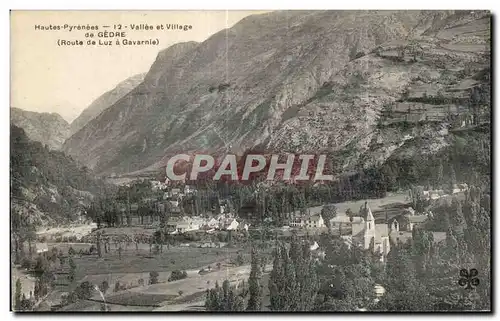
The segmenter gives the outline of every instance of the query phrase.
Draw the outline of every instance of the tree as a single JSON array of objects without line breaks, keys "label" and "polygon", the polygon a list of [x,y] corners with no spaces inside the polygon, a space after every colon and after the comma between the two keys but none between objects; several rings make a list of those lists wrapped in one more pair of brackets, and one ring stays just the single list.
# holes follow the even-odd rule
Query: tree
[{"label": "tree", "polygon": [[417,56],[421,55],[423,51],[423,49],[422,47],[417,40],[412,40],[407,46],[406,48],[409,54],[413,57],[413,61],[416,62],[417,60]]},{"label": "tree", "polygon": [[105,279],[100,285],[99,287],[100,291],[104,294],[106,294],[107,290],[109,289],[109,285],[107,281]]},{"label": "tree", "polygon": [[68,255],[71,256],[75,255],[76,253],[77,252],[73,249],[74,248],[70,246],[69,250],[68,251]]},{"label": "tree", "polygon": [[236,263],[238,266],[242,266],[245,262],[242,254],[240,253],[239,252],[236,259]]},{"label": "tree", "polygon": [[187,273],[188,272],[179,270],[175,270],[173,271],[172,271],[170,276],[168,279],[169,282],[171,282],[182,279],[187,278]]},{"label": "tree", "polygon": [[96,247],[97,249],[98,257],[102,257],[101,242],[101,232],[97,232],[96,237]]},{"label": "tree", "polygon": [[41,255],[39,255],[36,260],[36,263],[34,268],[34,272],[35,272],[37,276],[41,276],[44,273],[49,270],[49,263],[45,256]]},{"label": "tree", "polygon": [[390,311],[427,311],[432,310],[435,300],[421,283],[416,278],[416,273],[415,268],[411,259],[411,250],[404,245],[400,244],[392,248],[387,259],[387,276],[386,293],[377,305],[375,310]]},{"label": "tree", "polygon": [[158,279],[159,275],[158,272],[154,271],[152,272],[150,272],[149,284],[156,284],[158,283]]},{"label": "tree", "polygon": [[292,238],[289,251],[284,244],[278,245],[275,251],[274,256],[273,269],[270,276],[269,283],[271,309],[275,311],[308,311],[312,309],[314,304],[319,285],[316,271],[314,261],[311,256],[309,244],[305,243],[301,244],[299,240]]},{"label": "tree", "polygon": [[75,290],[75,292],[76,294],[79,299],[90,299],[92,296],[94,290],[94,286],[88,281],[83,281]]},{"label": "tree", "polygon": [[247,307],[247,311],[260,311],[262,307],[262,298],[261,277],[262,275],[260,263],[260,259],[256,249],[252,249],[251,265],[251,269],[248,284],[249,282],[249,290],[250,296]]},{"label": "tree", "polygon": [[456,175],[455,170],[453,164],[450,164],[450,179],[449,183],[450,185],[449,190],[450,188],[450,194],[452,194],[457,182],[456,181]]},{"label": "tree", "polygon": [[68,262],[70,269],[69,274],[69,278],[71,282],[74,281],[76,272],[76,265],[72,257],[70,257],[68,261]]},{"label": "tree", "polygon": [[328,205],[324,205],[321,211],[321,215],[323,219],[326,226],[328,227],[329,231],[331,231],[331,224],[330,220],[337,216],[337,210],[335,205],[331,204],[326,204]]},{"label": "tree", "polygon": [[455,197],[452,199],[451,208],[451,213],[450,222],[454,232],[460,233],[464,232],[463,231],[466,227],[466,223],[464,215],[462,209],[462,205],[459,199]]},{"label": "tree", "polygon": [[443,165],[441,161],[440,161],[437,168],[436,181],[436,187],[438,188],[442,186],[443,182]]},{"label": "tree", "polygon": [[242,296],[237,294],[235,287],[231,287],[229,281],[225,280],[223,283],[222,289],[216,282],[216,287],[207,291],[207,296],[205,306],[208,311],[244,311],[244,302]]},{"label": "tree", "polygon": [[16,282],[15,293],[15,310],[18,311],[20,310],[21,306],[22,291],[22,287],[21,280],[18,278]]}]

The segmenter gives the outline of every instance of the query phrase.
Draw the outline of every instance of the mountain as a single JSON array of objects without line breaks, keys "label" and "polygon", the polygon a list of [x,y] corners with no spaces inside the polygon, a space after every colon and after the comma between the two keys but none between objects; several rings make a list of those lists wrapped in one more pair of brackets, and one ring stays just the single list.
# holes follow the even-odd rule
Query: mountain
[{"label": "mountain", "polygon": [[69,137],[69,125],[58,113],[42,113],[27,111],[17,108],[11,107],[11,123],[24,129],[28,137],[33,140],[46,144],[52,149],[60,149],[62,146],[66,138]]},{"label": "mountain", "polygon": [[490,13],[483,11],[290,11],[248,16],[231,28],[215,34],[202,43],[179,43],[161,52],[140,85],[95,118],[65,142],[63,150],[102,174],[138,173],[158,169],[172,154],[200,152],[219,155],[228,152],[242,153],[257,146],[264,147],[268,152],[327,153],[334,158],[335,168],[340,173],[382,164],[392,157],[411,158],[416,155],[435,154],[455,142],[453,129],[489,121],[490,27]]},{"label": "mountain", "polygon": [[91,120],[97,116],[101,113],[106,109],[114,104],[120,99],[128,93],[143,81],[145,73],[141,73],[133,76],[125,80],[120,83],[113,89],[105,93],[92,102],[75,120],[71,123],[70,128],[71,135],[77,132]]},{"label": "mountain", "polygon": [[89,205],[95,194],[96,196],[104,185],[91,174],[86,167],[81,167],[70,157],[59,151],[50,150],[39,142],[31,141],[23,129],[11,124],[10,148],[11,147],[10,165],[11,175],[11,211],[13,220],[21,224],[36,225],[49,225],[71,221],[77,219],[81,213],[84,205]]}]

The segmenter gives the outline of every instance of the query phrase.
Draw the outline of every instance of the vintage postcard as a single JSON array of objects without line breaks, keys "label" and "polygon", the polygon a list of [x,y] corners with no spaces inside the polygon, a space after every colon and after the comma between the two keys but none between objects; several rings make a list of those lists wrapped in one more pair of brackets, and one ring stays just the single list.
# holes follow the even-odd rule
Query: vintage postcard
[{"label": "vintage postcard", "polygon": [[491,12],[482,10],[258,11],[15,11],[11,11],[10,192],[11,247],[10,255],[12,311],[97,312],[155,311],[230,312],[491,312],[492,270],[491,234],[491,110]]}]

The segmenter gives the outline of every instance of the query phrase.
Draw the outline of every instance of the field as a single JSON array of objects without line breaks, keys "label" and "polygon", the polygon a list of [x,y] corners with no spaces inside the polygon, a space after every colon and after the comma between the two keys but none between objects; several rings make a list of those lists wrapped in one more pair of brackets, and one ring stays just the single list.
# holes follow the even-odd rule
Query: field
[{"label": "field", "polygon": [[[250,272],[250,246],[242,244],[238,247],[210,248],[183,247],[179,246],[163,246],[163,252],[156,254],[150,253],[149,244],[140,244],[137,250],[134,243],[124,247],[120,257],[116,244],[110,243],[111,249],[100,258],[96,255],[75,255],[73,259],[76,265],[76,282],[70,286],[58,286],[57,291],[50,297],[49,304],[57,304],[62,293],[72,289],[81,282],[88,281],[95,285],[99,285],[104,281],[108,282],[109,288],[105,296],[106,302],[112,311],[164,311],[203,310],[206,290],[227,279],[234,285],[247,280]],[[367,200],[377,221],[383,221],[386,215],[392,217],[410,205],[407,193],[398,193],[379,199]],[[95,292],[91,299],[77,302],[63,308],[64,311],[99,311],[103,302],[99,294]],[[365,204],[365,200],[336,203],[338,213],[344,213],[349,207],[355,214]],[[85,243],[49,243],[49,249],[54,246],[66,253],[71,245],[77,252],[81,249],[87,249],[93,244]],[[113,228],[104,230],[106,234],[146,233],[150,230],[138,228]],[[184,279],[171,282],[167,281],[173,270],[186,270],[188,277]],[[149,284],[150,274],[158,271],[158,284]],[[233,265],[239,253],[244,257],[244,264],[240,266]],[[309,208],[311,214],[320,213],[322,206]],[[126,289],[115,291],[115,286],[117,282]],[[210,265],[210,272],[199,274],[200,268],[207,270]],[[266,288],[264,302],[268,301]],[[267,273],[273,268],[269,264]],[[266,254],[270,254],[270,247]],[[140,283],[140,278],[144,283]]]},{"label": "field", "polygon": [[[134,244],[121,252],[121,257],[112,243],[110,252],[102,254],[101,259],[96,255],[74,255],[73,259],[76,265],[75,282],[71,285],[67,282],[61,282],[50,297],[47,303],[52,305],[59,304],[63,293],[70,291],[81,282],[88,281],[95,285],[99,285],[104,281],[108,282],[109,288],[106,295],[106,299],[113,311],[120,311],[124,310],[133,311],[145,309],[149,310],[160,307],[162,302],[170,301],[178,297],[180,291],[194,299],[198,299],[200,294],[192,296],[201,291],[205,291],[211,279],[214,285],[217,279],[221,285],[226,277],[235,277],[240,273],[249,274],[249,265],[235,268],[233,263],[240,252],[246,263],[250,262],[250,249],[226,247],[222,248],[164,247],[163,253],[153,254],[149,253],[149,244],[140,244],[137,251]],[[75,303],[63,308],[64,311],[99,311],[102,299],[96,292],[92,299],[99,302],[88,301]],[[61,243],[49,243],[49,249],[56,247],[66,253],[71,245],[77,252],[81,249],[88,249],[92,244],[78,243],[69,244]],[[173,270],[186,270],[188,279],[172,282],[167,281]],[[158,272],[158,284],[149,285],[150,272]],[[198,273],[202,267],[207,270],[209,265],[211,272],[202,275]],[[116,282],[127,289],[114,292]],[[189,301],[189,297],[181,296],[185,303]],[[144,285],[140,286],[139,279],[144,281]],[[219,262],[221,269],[217,269]],[[64,274],[60,277],[65,278]]]},{"label": "field", "polygon": [[[395,207],[393,206],[399,207],[410,202],[409,198],[408,193],[396,193],[388,194],[385,198],[372,199],[353,201],[349,201],[338,203],[333,204],[337,209],[337,213],[345,213],[347,209],[351,209],[354,213],[358,213],[361,207],[367,202],[367,204],[371,209],[373,213],[385,210],[386,208]],[[307,212],[312,215],[321,213],[323,206],[317,206],[315,207],[310,207]]]}]

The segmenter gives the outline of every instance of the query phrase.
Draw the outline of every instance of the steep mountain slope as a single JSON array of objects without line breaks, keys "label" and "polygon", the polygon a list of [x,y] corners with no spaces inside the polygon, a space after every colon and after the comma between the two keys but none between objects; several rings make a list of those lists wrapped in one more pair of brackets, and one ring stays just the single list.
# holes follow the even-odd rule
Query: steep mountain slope
[{"label": "steep mountain slope", "polygon": [[82,205],[88,205],[90,201],[104,185],[90,174],[87,168],[78,166],[70,157],[59,151],[49,150],[40,143],[29,139],[22,128],[11,126],[11,154],[10,158],[11,182],[11,212],[13,219],[24,224],[47,225],[66,222],[78,218],[83,209]]},{"label": "steep mountain slope", "polygon": [[120,83],[113,89],[107,92],[100,96],[95,100],[71,123],[70,127],[70,131],[71,135],[77,132],[91,120],[97,116],[103,111],[115,103],[143,81],[145,73],[135,75],[125,80]]},{"label": "steep mountain slope", "polygon": [[69,138],[69,125],[58,113],[40,113],[22,110],[22,109],[11,107],[11,123],[24,129],[28,137],[33,140],[46,144],[52,149],[60,149],[68,136]]},{"label": "steep mountain slope", "polygon": [[[63,149],[100,173],[127,173],[158,168],[173,153],[200,151],[220,154],[228,151],[241,152],[258,145],[266,147],[269,151],[292,152],[324,151],[335,155],[336,168],[341,172],[380,163],[406,147],[405,143],[422,134],[432,140],[428,152],[435,152],[447,144],[446,137],[450,124],[471,111],[473,104],[477,110],[489,108],[489,80],[481,76],[489,70],[489,48],[490,20],[488,12],[419,11],[294,11],[272,13],[247,17],[230,29],[221,31],[200,44],[177,44],[161,53],[141,84],[67,140]],[[482,98],[471,104],[471,97],[479,93]],[[407,123],[422,124],[423,128],[413,129]]]}]

